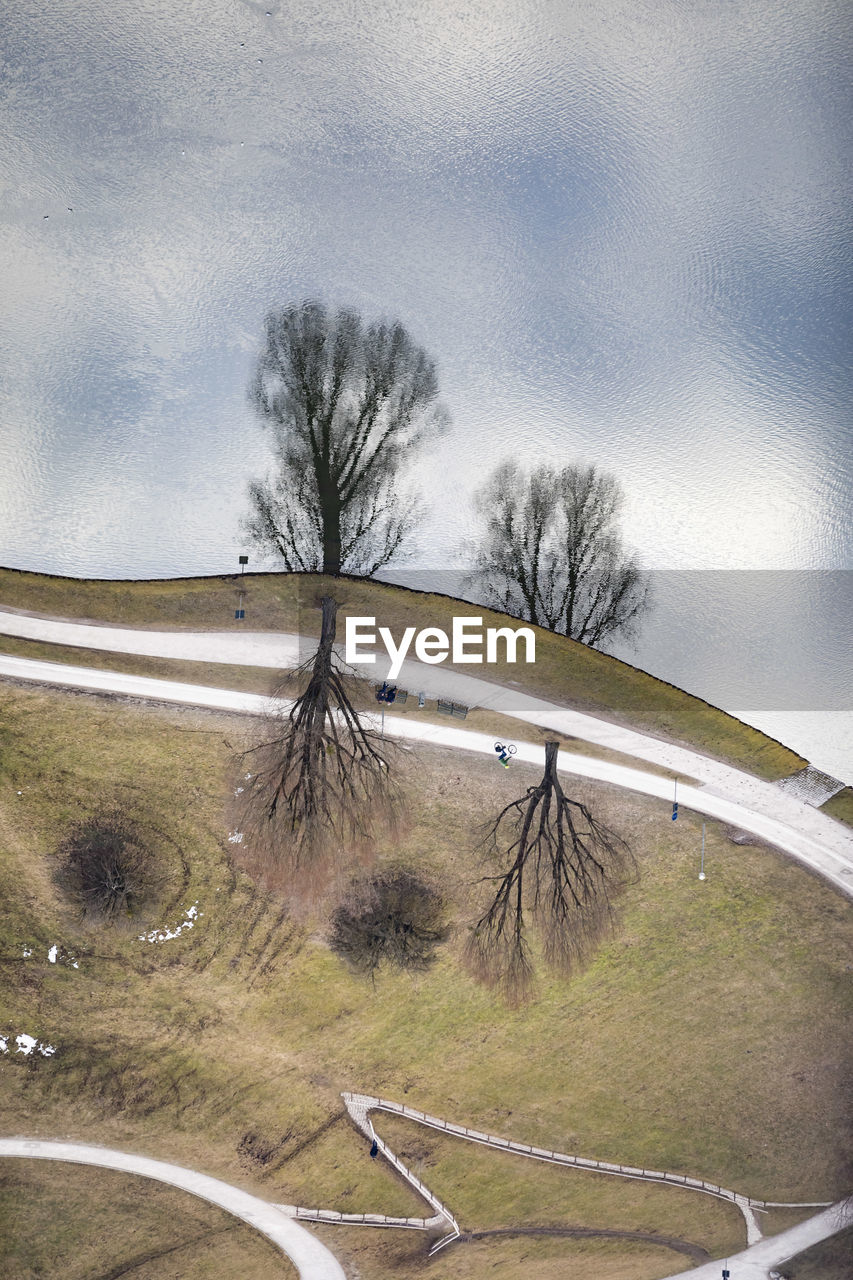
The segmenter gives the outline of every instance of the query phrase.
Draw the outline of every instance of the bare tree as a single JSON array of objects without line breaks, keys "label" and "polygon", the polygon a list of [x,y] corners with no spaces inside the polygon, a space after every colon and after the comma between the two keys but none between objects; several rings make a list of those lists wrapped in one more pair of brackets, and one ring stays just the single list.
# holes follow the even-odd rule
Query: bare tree
[{"label": "bare tree", "polygon": [[633,858],[625,840],[593,816],[586,805],[565,795],[557,771],[558,742],[546,742],[545,771],[541,782],[505,807],[488,830],[485,840],[486,851],[507,868],[485,880],[497,886],[491,904],[478,920],[467,943],[468,960],[479,979],[502,989],[512,1001],[524,997],[532,983],[533,969],[527,935],[528,917],[540,935],[546,961],[566,974],[582,966],[613,922],[613,900],[633,870]]},{"label": "bare tree", "polygon": [[593,467],[568,466],[559,471],[542,465],[526,476],[515,461],[500,465],[478,493],[477,504],[485,526],[476,555],[473,578],[488,603],[508,613],[590,645],[600,645],[617,632],[630,634],[632,626],[649,605],[647,581],[634,559],[624,553],[617,523],[623,499],[618,481]]},{"label": "bare tree", "polygon": [[378,733],[366,726],[354,706],[344,673],[337,666],[333,651],[337,606],[333,598],[323,597],[321,636],[315,656],[296,671],[296,680],[307,678],[306,687],[287,710],[267,721],[262,741],[245,751],[242,762],[252,764],[246,792],[247,824],[253,838],[267,853],[272,864],[291,873],[308,869],[323,854],[349,840],[368,836],[377,817],[388,815],[392,800],[388,758]]},{"label": "bare tree", "polygon": [[446,413],[437,403],[438,387],[435,366],[400,323],[375,322],[366,326],[352,309],[329,313],[321,303],[309,302],[272,312],[266,319],[264,346],[250,391],[256,410],[273,435],[276,475],[249,485],[252,513],[244,525],[253,542],[281,557],[288,571],[317,571],[336,576],[343,572],[371,575],[399,553],[419,514],[417,501],[399,488],[399,473],[418,448],[446,426]]}]

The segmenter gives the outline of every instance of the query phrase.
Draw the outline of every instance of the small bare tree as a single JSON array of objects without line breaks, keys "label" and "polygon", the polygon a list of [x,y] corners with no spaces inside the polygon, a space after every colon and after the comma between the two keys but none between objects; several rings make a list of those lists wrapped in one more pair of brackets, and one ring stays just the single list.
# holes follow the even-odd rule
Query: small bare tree
[{"label": "small bare tree", "polygon": [[558,742],[547,742],[543,780],[504,808],[488,829],[484,842],[488,855],[499,858],[507,869],[484,880],[498,885],[491,904],[475,924],[467,945],[467,957],[477,978],[500,988],[512,1002],[524,998],[532,984],[533,969],[527,935],[527,918],[531,919],[540,935],[546,960],[564,974],[578,970],[583,965],[613,922],[613,901],[633,869],[633,859],[626,841],[594,816],[585,804],[566,796],[557,773]]},{"label": "small bare tree", "polygon": [[478,493],[477,505],[484,522],[472,579],[489,605],[587,644],[602,646],[614,633],[631,634],[635,623],[649,605],[647,583],[634,558],[625,554],[617,525],[623,497],[617,479],[592,467],[568,466],[559,471],[542,465],[526,476],[515,462],[500,464]]},{"label": "small bare tree", "polygon": [[253,838],[266,852],[270,864],[291,873],[310,870],[311,864],[346,841],[369,836],[377,817],[388,815],[393,800],[387,752],[378,733],[366,726],[354,706],[344,673],[338,668],[333,651],[336,629],[337,602],[329,597],[323,597],[321,636],[315,655],[296,671],[296,679],[308,677],[306,687],[287,710],[266,721],[263,739],[244,753],[241,760],[253,766],[246,795],[247,823]]},{"label": "small bare tree", "polygon": [[329,935],[330,946],[358,972],[372,976],[382,964],[405,970],[424,971],[435,961],[437,948],[449,935],[444,898],[437,888],[404,867],[387,870],[350,883],[344,900],[332,913]]},{"label": "small bare tree", "polygon": [[122,916],[132,917],[153,900],[167,879],[162,867],[157,833],[122,808],[114,807],[103,810],[74,824],[58,847],[57,875],[60,882],[78,902],[84,914],[110,922]]}]

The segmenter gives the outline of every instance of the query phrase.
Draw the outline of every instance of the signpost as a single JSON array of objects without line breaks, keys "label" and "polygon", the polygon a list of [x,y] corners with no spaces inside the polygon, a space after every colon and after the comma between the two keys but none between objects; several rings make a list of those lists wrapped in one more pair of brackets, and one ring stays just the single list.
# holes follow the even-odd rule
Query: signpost
[{"label": "signpost", "polygon": [[[244,594],[241,588],[239,596],[238,606],[235,610],[235,620],[243,620],[245,617],[245,610],[243,606]],[[238,556],[238,562],[240,567],[241,579],[244,574],[249,557],[246,555],[242,554]]]}]

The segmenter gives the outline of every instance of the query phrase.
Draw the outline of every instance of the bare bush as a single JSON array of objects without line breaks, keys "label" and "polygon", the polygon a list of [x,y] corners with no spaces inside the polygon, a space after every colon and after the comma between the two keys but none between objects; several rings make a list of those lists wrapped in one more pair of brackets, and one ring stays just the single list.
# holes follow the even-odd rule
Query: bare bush
[{"label": "bare bush", "polygon": [[484,879],[497,886],[490,905],[475,924],[466,947],[466,957],[477,979],[500,988],[510,1001],[516,1002],[528,995],[533,979],[533,967],[527,933],[528,916],[540,936],[546,961],[563,973],[575,972],[584,965],[613,922],[613,900],[633,870],[633,859],[625,839],[596,819],[586,805],[565,795],[557,771],[558,742],[547,742],[545,772],[541,782],[505,807],[487,831],[484,843],[488,856],[507,868]]},{"label": "bare bush", "polygon": [[166,878],[162,871],[155,833],[136,817],[117,807],[97,813],[78,822],[68,833],[58,848],[60,882],[81,905],[83,912],[111,921],[122,915],[132,917],[153,900]]},{"label": "bare bush", "polygon": [[373,975],[383,963],[398,969],[424,971],[434,962],[437,947],[449,936],[445,899],[438,890],[408,870],[395,868],[351,883],[347,901],[341,904],[332,915],[329,936],[330,947],[358,972]]}]

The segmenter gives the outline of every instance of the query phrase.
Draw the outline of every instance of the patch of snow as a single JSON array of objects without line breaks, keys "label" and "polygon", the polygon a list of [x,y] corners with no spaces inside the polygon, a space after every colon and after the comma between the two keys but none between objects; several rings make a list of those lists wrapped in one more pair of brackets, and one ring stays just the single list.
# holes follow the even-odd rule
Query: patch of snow
[{"label": "patch of snow", "polygon": [[[17,1048],[16,1052],[21,1053],[25,1056],[30,1056],[34,1051],[45,1057],[53,1056],[56,1052],[55,1046],[41,1042],[26,1033],[20,1033],[15,1038]],[[0,1051],[8,1053],[8,1037],[0,1036]]]},{"label": "patch of snow", "polygon": [[8,1051],[8,1042],[6,1037],[0,1035],[0,1052],[7,1053]]},{"label": "patch of snow", "polygon": [[198,901],[184,911],[184,919],[172,929],[156,929],[147,934],[139,935],[138,940],[159,943],[177,938],[183,932],[194,927],[195,922],[205,914],[198,911]]},{"label": "patch of snow", "polygon": [[231,833],[230,832],[228,838],[229,842],[238,844],[243,842],[244,837],[243,832],[235,831]]},{"label": "patch of snow", "polygon": [[235,790],[234,795],[237,796],[244,792],[244,788],[241,786]]},{"label": "patch of snow", "polygon": [[247,773],[244,780],[248,781],[249,779],[250,781],[253,775],[251,773]]},{"label": "patch of snow", "polygon": [[[47,955],[47,959],[49,963],[54,964],[61,963],[66,964],[75,969],[79,969],[79,964],[75,957],[57,944],[53,944],[48,950]],[[26,959],[32,958],[34,954],[34,950],[32,946],[24,946],[22,950],[22,957]]]}]

